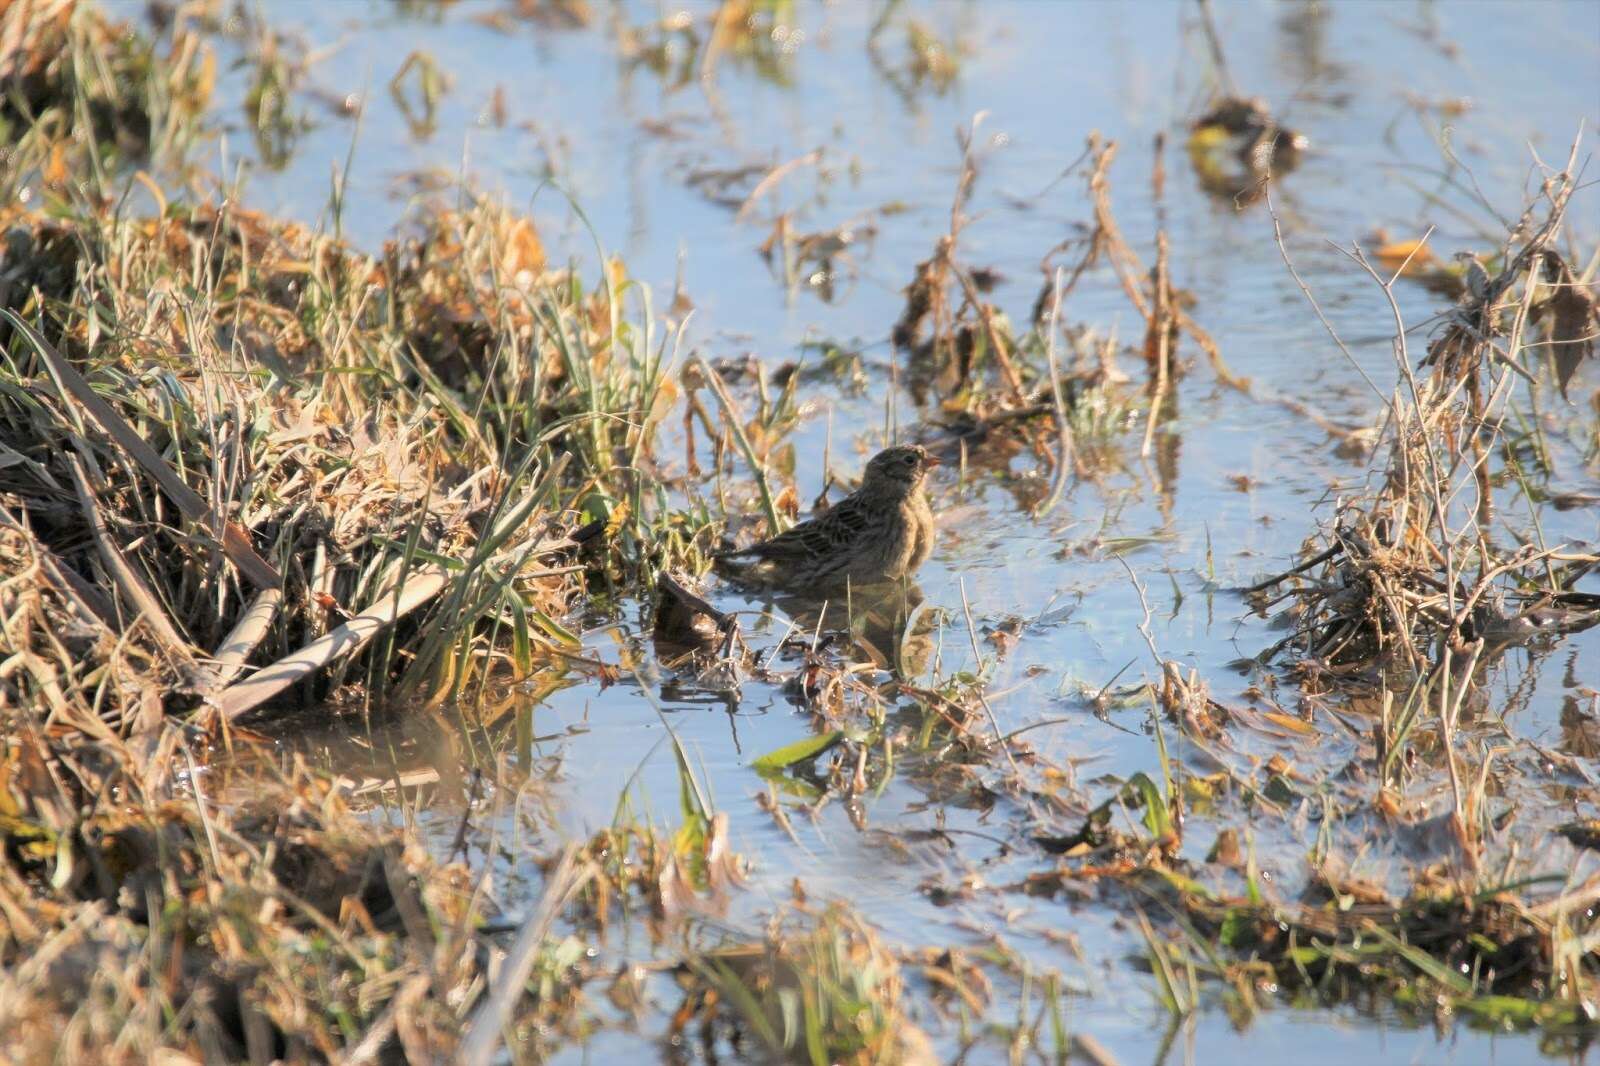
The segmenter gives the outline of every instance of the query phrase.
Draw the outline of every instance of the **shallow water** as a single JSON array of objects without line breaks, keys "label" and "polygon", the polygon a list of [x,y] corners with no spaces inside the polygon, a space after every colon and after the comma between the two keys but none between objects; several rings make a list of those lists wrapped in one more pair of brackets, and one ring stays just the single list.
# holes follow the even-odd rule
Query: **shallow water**
[{"label": "shallow water", "polygon": [[[655,5],[594,5],[591,26],[567,30],[516,18],[485,24],[503,5],[280,4],[266,9],[272,24],[330,52],[309,75],[319,92],[365,99],[361,125],[320,110],[283,170],[251,166],[243,199],[256,208],[327,225],[329,174],[352,150],[342,232],[369,248],[390,236],[423,171],[471,181],[531,210],[551,246],[593,271],[595,238],[669,304],[677,277],[696,309],[688,336],[709,355],[792,361],[823,340],[862,353],[868,389],[809,385],[795,452],[802,500],[820,488],[824,444],[846,474],[883,440],[887,409],[902,428],[930,415],[893,387],[888,333],[915,268],[946,230],[959,157],[953,132],[978,114],[979,178],[960,245],[963,260],[1000,271],[994,299],[1022,323],[1041,285],[1040,257],[1091,217],[1081,170],[1057,182],[1095,129],[1122,146],[1111,175],[1118,223],[1147,263],[1153,258],[1152,138],[1167,134],[1164,210],[1174,278],[1254,399],[1222,385],[1188,340],[1176,419],[1159,427],[1151,460],[1137,458],[1142,419],[1123,443],[1124,462],[1034,519],[1017,502],[1042,496],[1050,474],[1031,458],[975,453],[965,471],[943,469],[933,488],[943,539],[917,584],[947,617],[937,639],[940,675],[973,665],[962,597],[980,631],[1018,619],[1018,637],[989,679],[999,729],[1064,717],[1028,738],[1099,801],[1095,778],[1159,769],[1146,703],[1095,716],[1082,694],[1152,676],[1131,569],[1149,600],[1152,638],[1162,655],[1197,668],[1220,700],[1236,704],[1250,680],[1227,667],[1278,639],[1229,589],[1283,568],[1341,489],[1359,488],[1366,465],[1338,454],[1328,433],[1269,398],[1285,396],[1351,428],[1376,424],[1382,403],[1329,339],[1284,266],[1264,204],[1241,206],[1202,191],[1182,149],[1183,127],[1206,99],[1210,66],[1191,5],[941,4],[899,13],[876,62],[865,44],[877,5],[799,4],[771,61],[723,54],[710,91],[620,59],[622,33],[671,14]],[[973,876],[1001,885],[1049,865],[1026,844],[1023,811],[963,809],[899,774],[853,819],[835,802],[812,820],[795,815],[795,843],[754,800],[765,787],[749,760],[810,733],[809,718],[775,687],[747,681],[737,702],[673,686],[653,655],[635,603],[588,622],[584,643],[604,659],[636,663],[638,676],[610,688],[575,683],[532,705],[527,771],[546,779],[543,842],[609,825],[623,791],[658,822],[676,824],[679,777],[662,721],[672,724],[755,873],[723,921],[752,931],[800,877],[811,897],[845,896],[897,943],[978,945],[998,935],[1040,969],[1059,968],[1076,991],[1069,1021],[1127,1062],[1221,1060],[1525,1062],[1540,1057],[1537,1036],[1412,1027],[1381,1010],[1270,1009],[1239,1031],[1213,1003],[1176,1033],[1130,958],[1144,949],[1122,910],[996,892],[938,907],[924,888]],[[1578,126],[1600,120],[1600,17],[1592,4],[1235,4],[1217,9],[1234,81],[1311,139],[1308,156],[1273,192],[1294,263],[1367,375],[1386,393],[1394,378],[1389,307],[1370,278],[1336,248],[1386,226],[1396,238],[1432,231],[1440,255],[1491,244],[1503,229],[1472,197],[1470,181],[1440,182],[1445,140],[1501,216],[1518,212],[1534,154],[1559,167]],[[1489,701],[1509,737],[1571,752],[1561,719],[1564,699],[1586,706],[1600,669],[1600,629],[1541,654],[1514,652],[1496,668]],[[832,288],[786,281],[757,252],[781,209],[799,231],[872,227],[836,264]],[[453,79],[427,136],[409,127],[386,87],[402,59],[420,48]],[[1551,437],[1557,491],[1596,492],[1600,465],[1584,448],[1583,414],[1556,401],[1536,416]],[[1142,324],[1105,268],[1090,273],[1063,306],[1063,318],[1136,341]],[[746,213],[714,200],[696,175],[795,159],[820,148],[821,166],[800,166]],[[1253,824],[1263,870],[1292,899],[1315,827],[1267,817]],[[906,14],[963,51],[951,86],[904,88]],[[1233,737],[1238,768],[1280,752],[1326,770],[1350,758],[1349,735],[1318,718],[1316,751],[1264,734]],[[654,1049],[657,1036],[608,1031],[563,1060],[603,1062]],[[1593,507],[1541,513],[1548,541],[1598,539]],[[1395,289],[1407,325],[1423,323],[1449,301],[1408,282]],[[430,814],[446,847],[463,814],[446,798]],[[1196,815],[1186,832],[1201,859],[1218,825]],[[941,823],[956,845],[895,840]],[[762,601],[719,587],[725,609],[768,610]],[[785,630],[778,621],[749,633],[754,648],[771,648]],[[574,196],[594,228],[593,240],[550,182]],[[1472,107],[1448,118],[1417,104],[1462,100]],[[492,831],[485,806],[471,819],[474,848]],[[1600,379],[1591,363],[1570,390],[1586,398]],[[969,1062],[1003,1056],[1004,1042],[978,1046]],[[1081,961],[1044,932],[1076,935]],[[502,851],[507,876],[537,880]],[[620,959],[649,945],[612,943]],[[1198,756],[1169,734],[1176,759]],[[498,92],[507,122],[491,121]]]}]

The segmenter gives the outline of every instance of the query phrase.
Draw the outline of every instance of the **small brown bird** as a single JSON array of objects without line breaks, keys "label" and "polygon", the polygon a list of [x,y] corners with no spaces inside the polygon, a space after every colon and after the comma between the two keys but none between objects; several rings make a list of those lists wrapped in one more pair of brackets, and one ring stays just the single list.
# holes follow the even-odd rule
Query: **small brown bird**
[{"label": "small brown bird", "polygon": [[940,463],[918,444],[885,448],[868,462],[860,488],[818,517],[799,524],[776,537],[744,548],[718,553],[718,559],[755,558],[758,564],[740,574],[791,587],[865,585],[899,579],[912,573],[929,557],[935,538],[935,522],[923,487],[927,471]]}]

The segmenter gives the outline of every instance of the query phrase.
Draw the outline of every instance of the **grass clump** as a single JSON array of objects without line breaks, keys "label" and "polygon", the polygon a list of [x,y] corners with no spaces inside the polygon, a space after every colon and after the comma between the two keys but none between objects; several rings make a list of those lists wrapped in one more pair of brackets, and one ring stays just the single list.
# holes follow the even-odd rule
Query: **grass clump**
[{"label": "grass clump", "polygon": [[[1432,718],[1447,758],[1458,828],[1469,851],[1476,851],[1479,805],[1458,772],[1454,754],[1457,726],[1479,697],[1487,668],[1507,650],[1600,622],[1595,596],[1576,588],[1600,563],[1592,550],[1545,542],[1528,481],[1507,439],[1506,422],[1517,418],[1517,391],[1537,388],[1545,350],[1552,352],[1558,385],[1564,390],[1575,364],[1593,353],[1597,302],[1587,283],[1578,280],[1561,251],[1564,217],[1577,184],[1572,164],[1544,180],[1542,219],[1530,205],[1499,254],[1504,268],[1493,278],[1480,266],[1456,308],[1447,314],[1415,369],[1391,289],[1402,272],[1384,282],[1358,248],[1353,257],[1381,287],[1394,311],[1397,378],[1371,489],[1344,499],[1320,546],[1305,563],[1250,590],[1262,608],[1287,601],[1292,631],[1263,657],[1291,649],[1309,683],[1380,692],[1383,712],[1375,737],[1382,786],[1397,784],[1401,752],[1416,726]],[[1508,519],[1511,505],[1522,501],[1533,511],[1527,527]]]},{"label": "grass clump", "polygon": [[[1564,171],[1546,170],[1538,194],[1503,241],[1492,276],[1481,262],[1470,268],[1457,305],[1443,314],[1421,359],[1412,355],[1393,287],[1405,273],[1403,265],[1385,280],[1359,247],[1348,254],[1379,286],[1393,315],[1396,380],[1368,486],[1340,500],[1336,514],[1301,564],[1246,591],[1263,612],[1283,604],[1291,632],[1260,659],[1288,653],[1308,704],[1336,709],[1358,740],[1357,754],[1338,781],[1324,780],[1325,827],[1316,851],[1324,856],[1342,831],[1352,853],[1368,847],[1373,816],[1386,831],[1407,831],[1385,885],[1325,875],[1313,879],[1310,905],[1263,908],[1255,891],[1248,908],[1200,903],[1194,908],[1225,943],[1270,963],[1276,981],[1338,999],[1353,989],[1375,990],[1421,1006],[1436,1002],[1494,1024],[1573,1032],[1591,1023],[1600,989],[1593,953],[1595,880],[1583,876],[1538,780],[1555,771],[1541,763],[1530,782],[1497,766],[1514,756],[1490,679],[1510,649],[1542,647],[1600,621],[1596,595],[1578,586],[1600,563],[1591,546],[1551,543],[1541,526],[1536,471],[1520,462],[1512,433],[1551,382],[1563,392],[1577,362],[1593,354],[1596,299],[1589,284],[1569,264],[1565,217],[1578,186],[1575,149]],[[1563,891],[1541,897],[1534,886],[1563,882]]]},{"label": "grass clump", "polygon": [[775,920],[763,942],[707,952],[688,962],[695,980],[677,1017],[685,1025],[699,1015],[704,1039],[712,1041],[721,1030],[737,1050],[749,1038],[770,1053],[794,1061],[817,1064],[892,1062],[921,1064],[938,1061],[927,1037],[907,1016],[901,1001],[905,986],[898,961],[866,924],[840,904],[814,914],[797,914]]},{"label": "grass clump", "polygon": [[101,188],[118,165],[153,158],[177,157],[194,140],[212,95],[216,74],[216,55],[192,16],[173,17],[157,40],[124,20],[111,19],[99,5],[78,0],[44,3],[21,0],[0,2],[0,86],[0,139],[9,165],[0,169],[0,189],[9,201],[25,183],[41,177],[50,187],[63,188],[72,175],[93,174]]},{"label": "grass clump", "polygon": [[317,1061],[360,1046],[402,1045],[409,1051],[444,1048],[460,1027],[460,1004],[446,990],[459,978],[464,988],[480,970],[471,939],[472,891],[463,869],[442,867],[394,834],[365,829],[334,790],[299,766],[276,778],[212,773],[180,785],[186,740],[170,729],[143,755],[113,740],[69,748],[12,715],[0,761],[0,811],[5,841],[0,873],[7,901],[0,922],[0,1007],[9,1053],[26,1062],[53,1056],[73,1061],[140,1062],[172,1049],[208,1061]]},{"label": "grass clump", "polygon": [[1584,914],[1593,904],[1594,885],[1530,900],[1513,891],[1464,895],[1454,890],[1420,889],[1407,899],[1394,902],[1356,879],[1331,878],[1305,903],[1278,906],[1190,891],[1180,892],[1183,912],[1193,924],[1167,946],[1186,958],[1205,959],[1208,952],[1184,949],[1185,937],[1210,938],[1237,960],[1214,971],[1240,990],[1267,984],[1303,993],[1324,1004],[1368,1001],[1380,996],[1423,1018],[1454,1010],[1477,1023],[1506,1028],[1544,1028],[1552,1037],[1579,1034],[1589,1025],[1599,974],[1584,956]]},{"label": "grass clump", "polygon": [[[228,714],[246,709],[220,695],[246,671],[357,627],[358,649],[343,649],[301,700],[356,682],[373,694],[396,682],[419,694],[450,693],[505,666],[527,673],[540,647],[569,650],[557,620],[581,586],[580,544],[609,525],[621,559],[640,559],[647,480],[639,475],[656,421],[669,404],[662,345],[624,316],[620,302],[630,283],[614,262],[601,289],[588,293],[573,272],[547,270],[533,225],[485,202],[465,212],[432,214],[420,233],[372,258],[321,235],[231,208],[171,206],[144,220],[93,211],[13,218],[0,265],[6,307],[18,318],[0,368],[0,419],[11,460],[0,474],[0,507],[12,536],[27,539],[35,572],[118,659],[114,684],[105,659],[60,657],[65,699],[125,729],[133,692],[182,711],[217,700]],[[375,633],[425,605],[429,609],[374,640]],[[7,633],[12,651],[36,638]]]}]

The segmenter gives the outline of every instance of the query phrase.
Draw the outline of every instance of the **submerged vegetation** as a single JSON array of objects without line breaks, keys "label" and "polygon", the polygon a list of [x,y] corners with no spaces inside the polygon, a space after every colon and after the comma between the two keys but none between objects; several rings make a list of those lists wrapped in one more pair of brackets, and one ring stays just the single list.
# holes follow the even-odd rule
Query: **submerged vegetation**
[{"label": "submerged vegetation", "polygon": [[[1376,425],[1352,427],[1234,373],[1183,275],[1204,269],[1172,250],[1164,134],[1153,145],[1147,197],[1097,132],[1055,182],[1081,183],[1084,216],[1036,247],[1039,275],[1013,292],[974,234],[989,145],[976,118],[957,134],[954,192],[929,252],[893,265],[901,308],[877,346],[815,343],[798,364],[718,357],[690,343],[684,284],[665,307],[573,210],[587,250],[566,260],[532,213],[463,180],[416,196],[378,248],[346,236],[350,173],[336,169],[324,223],[312,226],[247,209],[248,189],[196,180],[192,152],[214,133],[218,55],[236,55],[241,114],[263,165],[286,167],[309,130],[310,58],[261,19],[204,2],[161,6],[137,24],[91,3],[0,0],[0,320],[0,1029],[17,1061],[440,1061],[540,1061],[569,1047],[659,1041],[673,1061],[1113,1061],[1079,1010],[1099,980],[1072,928],[1031,914],[1106,913],[1156,1009],[1180,1024],[1216,1004],[1241,1028],[1278,1001],[1535,1032],[1547,1054],[1582,1054],[1597,1032],[1600,914],[1593,690],[1574,681],[1560,750],[1510,722],[1505,663],[1540,660],[1600,620],[1596,546],[1545,535],[1550,510],[1594,504],[1556,479],[1557,456],[1594,466],[1596,401],[1572,405],[1567,440],[1551,440],[1539,404],[1581,399],[1599,331],[1594,236],[1573,223],[1585,194],[1581,139],[1481,253],[1442,267],[1423,238],[1344,253],[1381,300],[1370,330],[1394,336],[1390,389],[1340,336],[1285,241],[1278,190],[1310,143],[1233,88],[1208,4],[1198,9],[1220,83],[1184,124],[1200,190],[1260,218],[1313,315],[1368,387]],[[765,598],[708,572],[718,547],[768,537],[839,504],[877,435],[831,421],[821,468],[802,463],[798,439],[834,399],[886,389],[885,433],[942,458],[960,505],[935,508],[945,538],[974,538],[959,512],[986,485],[1060,542],[1058,558],[1106,562],[1136,601],[1137,660],[1093,682],[1011,663],[1024,640],[1072,620],[1070,601],[1029,614],[974,609],[964,577],[937,603],[915,581]],[[1138,554],[1172,535],[1180,406],[1208,390],[1297,414],[1367,466],[1304,520],[1302,556],[1252,562],[1281,572],[1231,591],[1215,578],[1210,534],[1194,589],[1284,633],[1233,663],[1168,657],[1146,587],[1179,577]],[[568,686],[646,706],[661,730],[626,762],[670,752],[676,810],[652,809],[634,770],[605,825],[566,818],[533,710]],[[714,93],[720,67],[789,86],[808,15],[800,4],[729,0],[708,13],[606,28],[623,68]],[[832,181],[823,149],[782,162],[684,167],[683,186],[743,220],[771,209],[749,251],[831,303],[859,238],[899,212],[889,205],[817,228],[777,190],[803,173]],[[816,829],[836,814],[877,861],[922,868],[915,906],[962,910],[963,932],[877,928],[863,897],[760,877],[765,839],[818,865]],[[664,705],[669,693],[736,712],[757,688],[794,720],[782,745],[737,755],[761,825],[738,824]],[[970,43],[889,2],[864,26],[866,59],[910,109],[962,85]],[[414,50],[388,83],[412,137],[440,136],[450,72]],[[1045,740],[1047,727],[1098,719],[1150,746],[1146,769],[1104,766]],[[601,21],[586,3],[530,3],[481,14],[483,27],[585,32]],[[1396,294],[1410,276],[1456,301],[1418,330]],[[1166,530],[1128,536],[1115,513],[1133,491],[1154,496]],[[1110,320],[1074,299],[1094,285],[1136,317],[1132,345]],[[1036,934],[1076,962],[1045,966],[1013,941]],[[1084,529],[1045,527],[1079,488],[1077,517]],[[1020,690],[1048,706],[1019,720],[1003,701]],[[903,818],[874,806],[893,787],[913,797]],[[313,756],[325,734],[355,752],[334,763]]]}]

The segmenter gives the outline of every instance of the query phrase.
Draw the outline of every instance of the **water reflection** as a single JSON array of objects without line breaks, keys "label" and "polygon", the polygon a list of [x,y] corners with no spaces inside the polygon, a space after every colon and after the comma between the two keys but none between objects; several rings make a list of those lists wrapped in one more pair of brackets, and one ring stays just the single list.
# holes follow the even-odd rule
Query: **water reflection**
[{"label": "water reflection", "polygon": [[891,582],[852,588],[840,599],[819,603],[815,599],[794,595],[782,595],[775,602],[804,633],[831,634],[847,639],[861,656],[901,678],[916,678],[924,676],[932,664],[935,650],[935,634],[940,616],[938,611],[924,610],[925,593],[915,582]]},{"label": "water reflection", "polygon": [[1215,199],[1241,207],[1264,199],[1267,181],[1296,169],[1309,142],[1305,136],[1278,124],[1261,98],[1229,97],[1219,101],[1191,126],[1188,148],[1190,162],[1202,190]]},{"label": "water reflection", "polygon": [[1345,67],[1331,56],[1333,49],[1330,28],[1333,18],[1333,5],[1325,0],[1297,0],[1280,6],[1278,20],[1282,41],[1279,57],[1280,70],[1288,83],[1300,83],[1308,87],[1320,87],[1327,83],[1341,81],[1345,76]]},{"label": "water reflection", "polygon": [[1563,697],[1559,720],[1561,732],[1560,748],[1569,754],[1591,760],[1600,759],[1600,694],[1591,693],[1587,699],[1582,699],[1577,693],[1569,693]]}]

